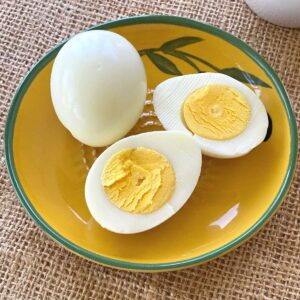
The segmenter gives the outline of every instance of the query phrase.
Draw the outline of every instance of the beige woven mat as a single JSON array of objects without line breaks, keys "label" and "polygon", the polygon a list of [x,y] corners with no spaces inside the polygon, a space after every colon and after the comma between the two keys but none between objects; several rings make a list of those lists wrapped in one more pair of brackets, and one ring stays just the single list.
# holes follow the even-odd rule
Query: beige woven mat
[{"label": "beige woven mat", "polygon": [[7,299],[300,299],[300,171],[299,166],[294,182],[288,195],[281,208],[264,229],[248,242],[229,254],[204,265],[182,271],[157,274],[143,274],[112,270],[84,260],[58,246],[36,227],[19,203],[8,178],[3,155],[3,131],[9,105],[17,86],[32,64],[36,62],[45,52],[70,35],[94,24],[130,15],[153,14],[172,14],[206,21],[234,34],[248,43],[266,58],[280,75],[290,95],[296,112],[298,125],[300,121],[300,30],[285,29],[270,24],[257,18],[241,0],[221,0],[217,1],[191,0],[166,1],[160,0],[147,1],[137,0],[86,1],[56,0],[0,0],[0,126],[1,150],[0,173],[0,299]]}]

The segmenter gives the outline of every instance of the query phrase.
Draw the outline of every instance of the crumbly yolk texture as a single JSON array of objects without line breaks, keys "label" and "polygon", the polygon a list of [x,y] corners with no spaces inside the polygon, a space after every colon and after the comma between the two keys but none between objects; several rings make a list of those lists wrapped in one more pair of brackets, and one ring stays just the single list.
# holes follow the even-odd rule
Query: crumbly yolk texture
[{"label": "crumbly yolk texture", "polygon": [[105,166],[101,178],[102,184],[107,195],[111,202],[119,208],[130,213],[141,214],[151,213],[157,210],[169,201],[175,189],[176,179],[174,171],[172,166],[165,156],[151,149],[140,147],[133,149],[125,149],[112,156]]},{"label": "crumbly yolk texture", "polygon": [[193,92],[185,101],[183,107],[183,117],[187,127],[191,131],[195,134],[208,139],[217,140],[225,140],[233,138],[243,132],[246,128],[250,119],[251,111],[249,104],[243,95],[237,90],[231,87],[223,85],[207,85]]}]

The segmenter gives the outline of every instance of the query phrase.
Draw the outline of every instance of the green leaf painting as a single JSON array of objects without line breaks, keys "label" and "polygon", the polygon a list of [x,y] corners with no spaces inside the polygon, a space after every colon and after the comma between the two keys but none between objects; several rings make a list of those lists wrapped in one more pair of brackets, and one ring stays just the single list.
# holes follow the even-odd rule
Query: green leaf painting
[{"label": "green leaf painting", "polygon": [[156,67],[157,67],[163,72],[167,74],[174,75],[182,75],[182,74],[178,69],[174,63],[165,57],[157,53],[150,51],[145,53],[148,57]]},{"label": "green leaf painting", "polygon": [[165,53],[177,58],[178,58],[184,61],[191,66],[199,73],[201,73],[202,72],[196,64],[189,58],[181,52],[179,51],[171,51],[173,52],[168,53],[170,52],[165,52]]},{"label": "green leaf painting", "polygon": [[265,137],[264,142],[267,142],[270,138],[272,134],[273,125],[272,124],[272,119],[269,113],[267,113],[268,117],[268,125],[267,132]]},{"label": "green leaf painting", "polygon": [[220,72],[238,80],[244,83],[249,83],[253,85],[261,86],[270,88],[270,86],[266,83],[254,75],[244,71],[237,68],[228,68],[220,70]]},{"label": "green leaf painting", "polygon": [[252,85],[260,86],[268,88],[272,88],[268,84],[261,79],[254,75],[248,72],[235,67],[227,68],[222,69],[216,66],[204,59],[200,57],[184,51],[180,48],[196,43],[204,41],[202,38],[196,37],[186,36],[188,37],[182,37],[168,41],[162,44],[160,48],[155,48],[143,49],[139,51],[140,56],[146,55],[157,68],[161,71],[166,74],[173,75],[177,76],[182,74],[174,62],[169,59],[170,56],[181,60],[192,67],[197,73],[205,72],[201,68],[198,63],[207,67],[213,72],[217,72],[225,74],[240,81],[244,83],[249,83]]},{"label": "green leaf painting", "polygon": [[179,48],[195,43],[202,41],[203,39],[196,37],[180,37],[182,38],[175,39],[167,42],[163,44],[160,48],[163,51],[173,51]]}]

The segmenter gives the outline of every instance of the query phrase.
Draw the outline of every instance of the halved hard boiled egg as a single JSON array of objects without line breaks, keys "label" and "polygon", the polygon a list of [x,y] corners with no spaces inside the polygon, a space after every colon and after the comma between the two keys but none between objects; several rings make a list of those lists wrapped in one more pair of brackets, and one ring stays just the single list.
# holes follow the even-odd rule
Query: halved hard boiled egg
[{"label": "halved hard boiled egg", "polygon": [[137,51],[130,42],[123,37],[115,33],[101,30],[92,30],[75,35],[62,47],[55,59],[51,75],[51,93],[53,105],[57,115],[62,124],[69,130],[74,137],[83,143],[92,146],[107,146],[121,138],[134,126],[141,114],[145,103],[147,88],[145,70],[141,59]]},{"label": "halved hard boiled egg", "polygon": [[152,228],[164,222],[178,211],[185,203],[193,191],[200,175],[202,158],[200,145],[189,135],[182,132],[170,131],[157,131],[131,136],[118,141],[108,148],[96,159],[87,176],[85,188],[85,196],[88,207],[95,220],[103,227],[113,232],[127,234],[141,232]]},{"label": "halved hard boiled egg", "polygon": [[226,75],[214,73],[202,73],[181,76],[169,79],[163,82],[156,87],[153,97],[154,107],[158,117],[165,129],[180,131],[193,135],[194,139],[198,141],[204,154],[215,157],[224,158],[229,158],[241,156],[247,153],[262,142],[265,138],[268,126],[268,118],[266,110],[262,102],[259,98],[252,90],[242,83]]}]

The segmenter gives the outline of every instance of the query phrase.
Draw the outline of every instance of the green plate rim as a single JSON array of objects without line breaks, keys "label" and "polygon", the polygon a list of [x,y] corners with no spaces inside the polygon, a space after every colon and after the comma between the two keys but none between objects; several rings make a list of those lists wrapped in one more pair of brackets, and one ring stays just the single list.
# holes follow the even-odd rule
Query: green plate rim
[{"label": "green plate rim", "polygon": [[123,269],[141,271],[164,271],[192,266],[201,263],[208,261],[225,253],[239,245],[250,237],[261,228],[278,208],[289,188],[295,171],[297,156],[297,147],[298,141],[296,121],[291,104],[286,91],[278,76],[266,61],[253,49],[241,40],[230,34],[209,24],[190,19],[175,16],[145,15],[125,18],[94,26],[89,29],[111,29],[117,27],[139,24],[159,23],[176,25],[188,27],[209,33],[222,39],[237,47],[258,64],[264,71],[275,87],[282,100],[289,121],[291,140],[291,150],[287,172],[278,193],[270,206],[257,222],[240,236],[228,243],[206,254],[185,260],[165,263],[153,263],[149,264],[128,262],[110,258],[96,254],[90,251],[78,246],[65,238],[52,228],[39,214],[35,209],[26,195],[18,178],[13,156],[13,141],[14,125],[20,104],[25,93],[33,80],[43,67],[54,57],[65,42],[55,47],[37,62],[28,73],[19,86],[14,97],[8,114],[4,137],[6,162],[10,178],[16,192],[22,204],[32,218],[42,230],[48,234],[56,241],[68,249],[77,254],[88,259],[104,265]]}]

